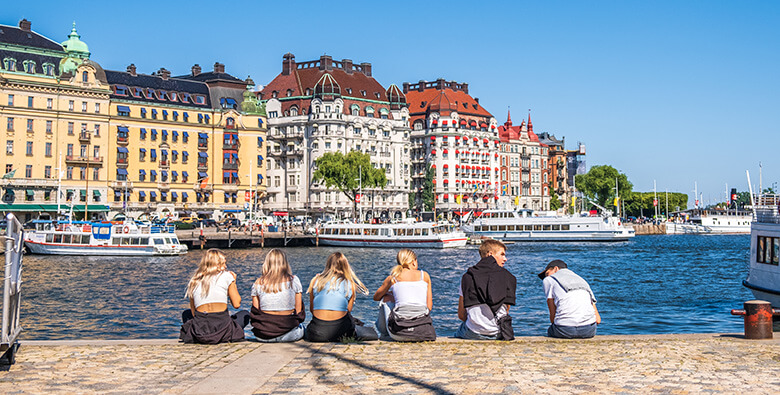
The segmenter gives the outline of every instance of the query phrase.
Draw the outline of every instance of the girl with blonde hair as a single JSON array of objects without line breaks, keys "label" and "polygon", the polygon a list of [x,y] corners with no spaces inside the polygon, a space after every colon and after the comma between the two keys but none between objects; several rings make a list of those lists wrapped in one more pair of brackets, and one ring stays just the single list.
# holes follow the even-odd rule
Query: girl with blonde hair
[{"label": "girl with blonde hair", "polygon": [[328,257],[324,271],[318,274],[311,280],[308,291],[310,298],[310,309],[313,316],[306,330],[306,340],[313,342],[324,342],[337,341],[345,337],[355,337],[362,340],[373,340],[377,338],[376,334],[372,329],[360,325],[356,327],[356,322],[351,315],[357,293],[368,294],[368,291],[352,269],[346,257],[341,252],[335,252]]},{"label": "girl with blonde hair", "polygon": [[237,275],[233,272],[227,270],[225,256],[219,249],[210,249],[203,256],[199,263],[198,268],[188,283],[185,295],[189,300],[190,308],[183,312],[180,339],[186,343],[216,344],[217,343],[239,341],[244,339],[243,328],[249,323],[249,312],[242,310],[231,316],[228,312],[228,300],[235,309],[240,307],[241,299],[236,286]]},{"label": "girl with blonde hair", "polygon": [[402,248],[397,255],[397,263],[374,295],[374,301],[380,301],[379,317],[376,324],[382,337],[400,341],[433,341],[436,337],[429,311],[433,308],[431,280],[429,275],[418,268],[417,255],[411,250]]},{"label": "girl with blonde hair", "polygon": [[254,283],[251,290],[252,300],[251,319],[252,331],[260,342],[291,342],[299,340],[303,337],[305,328],[303,324],[305,317],[302,299],[302,286],[298,277],[293,274],[284,252],[278,249],[272,249],[266,256],[262,266],[262,274]]}]

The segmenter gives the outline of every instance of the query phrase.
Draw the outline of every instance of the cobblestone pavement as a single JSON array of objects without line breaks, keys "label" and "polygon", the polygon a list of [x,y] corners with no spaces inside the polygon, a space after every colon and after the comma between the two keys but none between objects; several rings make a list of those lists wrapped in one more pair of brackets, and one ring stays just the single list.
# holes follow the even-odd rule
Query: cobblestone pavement
[{"label": "cobblestone pavement", "polygon": [[[339,344],[316,344],[300,342],[285,346],[293,350],[290,357],[268,371],[277,373],[257,378],[255,393],[426,393],[642,393],[651,392],[680,394],[710,392],[739,393],[780,393],[780,340],[750,341],[730,336],[708,335],[662,335],[658,336],[603,336],[588,340],[565,341],[542,338],[519,338],[513,342],[468,342],[443,339],[433,343],[413,344],[382,342]],[[57,392],[80,393],[177,393],[187,391],[193,383],[240,364],[237,360],[262,364],[278,345],[249,342],[214,346],[183,345],[172,343],[155,345],[22,345],[17,358],[17,364],[0,373],[0,393],[45,393]],[[224,393],[241,392],[227,384],[219,391]],[[256,362],[249,360],[255,354]]]}]

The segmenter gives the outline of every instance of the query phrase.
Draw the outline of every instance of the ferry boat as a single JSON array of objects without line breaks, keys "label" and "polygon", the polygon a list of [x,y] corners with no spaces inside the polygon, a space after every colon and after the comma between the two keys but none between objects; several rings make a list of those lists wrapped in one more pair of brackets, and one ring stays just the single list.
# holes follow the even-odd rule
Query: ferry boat
[{"label": "ferry boat", "polygon": [[769,301],[774,308],[780,308],[780,195],[762,195],[756,198],[754,209],[754,216],[751,229],[750,263],[748,277],[743,281],[743,285],[752,291],[757,299]]},{"label": "ferry boat", "polygon": [[30,252],[35,254],[58,255],[144,256],[179,255],[186,253],[188,249],[186,245],[180,244],[177,236],[174,232],[175,227],[167,225],[139,225],[132,221],[96,222],[75,221],[71,222],[43,221],[34,221],[35,230],[25,233],[25,245]]},{"label": "ferry boat", "polygon": [[328,246],[353,247],[404,248],[441,248],[462,247],[466,245],[467,238],[465,233],[457,229],[455,225],[441,223],[421,222],[419,223],[371,224],[351,223],[327,223],[319,229],[319,243]]},{"label": "ferry boat", "polygon": [[748,211],[738,210],[723,210],[701,209],[696,209],[677,213],[679,218],[681,214],[691,217],[689,220],[682,222],[672,221],[666,222],[666,234],[749,234],[751,231],[751,223],[753,219],[752,213]]},{"label": "ferry boat", "polygon": [[633,227],[623,226],[618,218],[607,216],[534,216],[531,210],[490,209],[484,211],[471,224],[463,226],[463,230],[471,236],[486,237],[506,241],[625,241],[636,236]]}]

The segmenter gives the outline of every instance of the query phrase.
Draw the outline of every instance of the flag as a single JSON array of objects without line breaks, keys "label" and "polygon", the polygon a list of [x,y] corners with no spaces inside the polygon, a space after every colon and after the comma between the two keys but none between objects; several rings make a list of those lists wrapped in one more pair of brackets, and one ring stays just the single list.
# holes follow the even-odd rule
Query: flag
[{"label": "flag", "polygon": [[516,206],[519,206],[520,201],[519,200],[519,196],[516,196],[514,200]]},{"label": "flag", "polygon": [[200,181],[199,187],[200,189],[204,189],[207,188],[209,177],[206,177],[201,180]]},{"label": "flag", "polygon": [[14,177],[16,170],[17,169],[15,169],[11,171],[2,176],[3,179],[9,179]]},{"label": "flag", "polygon": [[456,203],[460,205],[462,202],[462,196],[463,195],[459,194],[457,195],[456,196]]},{"label": "flag", "polygon": [[618,206],[619,204],[618,205],[619,200],[619,197],[615,197],[613,203],[614,206]]}]

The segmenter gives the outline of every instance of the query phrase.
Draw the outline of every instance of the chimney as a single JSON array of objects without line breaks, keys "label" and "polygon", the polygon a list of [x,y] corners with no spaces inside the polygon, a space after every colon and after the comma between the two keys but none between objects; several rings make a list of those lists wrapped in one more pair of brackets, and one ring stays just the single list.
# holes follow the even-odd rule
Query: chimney
[{"label": "chimney", "polygon": [[428,81],[423,80],[419,80],[418,85],[418,92],[422,92],[425,90],[425,86],[427,82]]},{"label": "chimney", "polygon": [[164,68],[160,68],[157,73],[158,76],[162,77],[163,80],[165,80],[169,79],[171,72],[163,67]]},{"label": "chimney", "polygon": [[328,55],[323,55],[320,57],[320,61],[319,70],[330,71],[332,70],[332,57]]},{"label": "chimney", "polygon": [[348,74],[352,74],[353,70],[353,61],[350,59],[343,59],[342,62],[342,66],[344,71]]},{"label": "chimney", "polygon": [[479,99],[480,98],[476,97],[474,99],[477,104],[479,104]]},{"label": "chimney", "polygon": [[134,64],[130,64],[127,68],[126,71],[133,76],[137,76],[136,67]]},{"label": "chimney", "polygon": [[462,83],[461,85],[462,89],[464,92],[464,93],[468,94],[468,83]]},{"label": "chimney", "polygon": [[282,75],[290,75],[291,71],[295,69],[296,69],[295,56],[291,53],[287,52],[283,57],[283,62]]},{"label": "chimney", "polygon": [[19,28],[23,31],[30,32],[31,30],[31,22],[25,19],[22,19],[19,23]]},{"label": "chimney", "polygon": [[445,81],[443,78],[439,78],[436,82],[436,89],[441,90],[443,90],[445,87]]},{"label": "chimney", "polygon": [[200,65],[198,64],[194,64],[191,69],[191,72],[192,76],[196,76],[200,74],[202,70]]},{"label": "chimney", "polygon": [[410,83],[406,82],[404,82],[402,86],[403,86],[403,92],[404,94],[408,93],[410,85]]},{"label": "chimney", "polygon": [[225,73],[225,65],[218,62],[215,62],[214,67],[214,73]]},{"label": "chimney", "polygon": [[372,75],[372,67],[371,63],[365,62],[360,64],[364,75],[371,77]]}]

